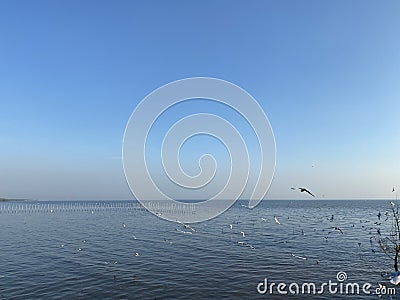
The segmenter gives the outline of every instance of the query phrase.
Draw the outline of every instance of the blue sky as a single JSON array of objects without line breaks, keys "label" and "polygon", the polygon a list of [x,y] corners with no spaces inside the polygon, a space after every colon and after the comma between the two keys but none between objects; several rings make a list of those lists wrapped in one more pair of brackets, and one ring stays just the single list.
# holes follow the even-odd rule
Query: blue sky
[{"label": "blue sky", "polygon": [[171,81],[194,76],[208,76],[228,80],[247,90],[265,110],[275,134],[277,153],[276,175],[267,198],[301,199],[305,196],[289,190],[291,186],[307,186],[321,198],[390,198],[393,185],[400,189],[400,45],[400,3],[395,1],[100,1],[1,1],[0,10],[0,196],[45,199],[128,199],[132,197],[125,181],[120,157],[122,140],[126,124],[135,106],[151,91]]}]

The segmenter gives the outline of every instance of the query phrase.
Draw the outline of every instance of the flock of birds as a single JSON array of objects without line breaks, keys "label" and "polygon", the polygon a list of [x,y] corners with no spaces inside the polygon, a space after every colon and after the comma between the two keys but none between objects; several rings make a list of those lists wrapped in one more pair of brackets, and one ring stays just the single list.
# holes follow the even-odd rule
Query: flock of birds
[{"label": "flock of birds", "polygon": [[[190,225],[182,222],[178,220],[176,220],[178,227],[174,229],[178,233],[187,235],[191,235],[196,233],[196,229]],[[235,242],[240,246],[247,247],[251,249],[256,249],[256,247],[249,243],[246,239],[246,234],[244,230],[241,230],[236,233],[242,239]],[[306,188],[302,187],[298,188],[291,188],[294,190],[298,190],[303,193],[306,193],[314,197],[316,196]],[[230,234],[236,234],[233,223],[228,226]],[[302,256],[291,253],[292,256],[299,259],[306,260],[308,258]],[[282,225],[277,216],[274,216],[274,222],[278,225]],[[76,248],[77,253],[82,251],[86,248],[82,246]],[[113,262],[104,262],[104,264],[113,264],[118,265],[118,260]],[[140,252],[136,251],[131,254],[136,257],[140,256]],[[121,223],[122,229],[126,229],[127,225],[125,223]],[[267,218],[261,218],[261,222],[267,222]],[[82,243],[86,244],[87,240],[83,238]],[[65,247],[65,243],[61,243],[61,248]],[[117,280],[117,276],[114,274],[114,281]],[[137,239],[135,235],[131,236],[135,240]],[[161,217],[161,213],[158,213],[157,216]],[[94,214],[93,209],[89,213]],[[241,205],[247,208],[250,208],[245,205]],[[337,230],[341,230],[337,227],[336,228]],[[51,213],[55,213],[52,210]],[[164,241],[168,241],[166,238]]]},{"label": "flock of birds", "polygon": [[[371,252],[376,252],[377,240],[381,235],[381,226],[384,216],[386,222],[390,216],[390,212],[386,211],[384,215],[379,211],[376,216],[377,218],[376,222],[366,219],[361,219],[359,225],[353,224],[347,227],[340,226],[337,222],[334,214],[316,217],[306,216],[302,216],[304,221],[314,217],[314,221],[318,219],[322,225],[322,231],[323,241],[328,242],[330,236],[336,231],[339,235],[334,238],[336,239],[345,234],[346,230],[357,227],[371,236],[369,240]],[[247,231],[240,226],[240,222],[225,225],[226,229],[222,228],[222,233],[228,233],[234,237],[235,244],[239,246],[248,248],[252,250],[258,249],[258,244],[252,244],[253,232]],[[176,220],[177,225],[175,229],[175,233],[184,235],[205,234],[200,230],[196,229],[194,225],[193,226]],[[281,251],[290,257],[304,261],[312,261],[316,264],[320,264],[321,260],[317,255],[306,255],[293,252],[292,250]],[[287,225],[283,215],[274,215],[269,217],[264,216],[259,218],[258,222],[265,223],[270,221],[283,228]],[[396,285],[400,283],[400,272],[390,273],[385,276],[391,283]],[[296,229],[292,223],[294,240],[298,236],[304,236],[308,234],[303,230],[301,222]],[[292,187],[291,190],[297,190],[301,193],[305,193],[312,197],[316,196],[306,187]],[[132,250],[132,256],[137,257],[141,256],[141,252]],[[75,252],[82,252],[85,247],[78,247]],[[127,225],[122,222],[122,230],[127,229]],[[393,201],[389,203],[394,207],[396,205]],[[358,241],[358,247],[361,248],[361,243]],[[65,248],[65,244],[61,244],[61,248]],[[114,274],[114,282],[118,279]],[[137,239],[135,235],[131,236],[135,240]],[[318,229],[314,227],[314,234]],[[394,187],[391,192],[396,192]],[[115,266],[119,261],[114,261]],[[86,238],[82,242],[86,244]],[[112,264],[112,262],[106,262],[106,264]],[[164,241],[171,242],[165,238]],[[281,243],[289,242],[286,240]],[[241,205],[247,208],[249,206]],[[91,210],[91,214],[95,213]],[[257,221],[253,219],[253,223]],[[289,221],[289,216],[286,217]]]},{"label": "flock of birds", "polygon": [[[375,246],[378,244],[378,240],[382,237],[381,231],[382,217],[380,210],[377,215],[377,221],[372,224],[372,221],[364,219],[359,220],[362,231],[367,231],[370,236],[369,241],[370,245],[370,249],[372,253],[376,252]],[[327,228],[321,230],[325,232],[324,237],[325,241],[328,241],[329,236],[333,231],[337,231],[340,235],[344,235],[345,229],[336,225],[334,225]],[[380,274],[384,277],[391,283],[395,285],[400,284],[400,270],[399,272],[387,273],[384,275]],[[314,193],[313,193],[308,189],[304,187],[292,187],[291,190],[297,190],[302,193],[306,193],[312,197],[315,197]],[[237,244],[241,246],[248,247],[251,249],[256,249],[256,247],[247,241],[242,240],[238,240]],[[304,260],[308,260],[308,257],[300,255],[294,253],[290,253],[291,256],[297,259]],[[334,213],[329,217],[324,217],[328,222],[334,223],[335,219]],[[282,225],[281,221],[280,221],[276,215],[273,216],[274,222],[278,225]],[[390,211],[386,209],[385,213],[385,222],[390,218]],[[238,231],[238,233],[242,238],[246,238],[246,235],[244,231]],[[229,231],[233,232],[234,227],[232,223],[229,226]],[[266,218],[262,217],[260,222],[265,222],[269,221]],[[396,204],[390,200],[390,205],[394,208]],[[350,226],[353,228],[357,227],[356,226],[355,222]],[[320,259],[315,259],[316,264],[320,263]],[[357,242],[359,248],[361,248],[361,242]],[[301,229],[301,234],[305,235],[304,231],[305,230]],[[396,192],[394,186],[392,189],[392,193]],[[251,208],[243,204],[242,207]],[[371,225],[366,224],[371,222]],[[194,231],[196,230],[190,228]],[[184,226],[188,225],[183,224]],[[301,224],[298,225],[301,227]]]}]

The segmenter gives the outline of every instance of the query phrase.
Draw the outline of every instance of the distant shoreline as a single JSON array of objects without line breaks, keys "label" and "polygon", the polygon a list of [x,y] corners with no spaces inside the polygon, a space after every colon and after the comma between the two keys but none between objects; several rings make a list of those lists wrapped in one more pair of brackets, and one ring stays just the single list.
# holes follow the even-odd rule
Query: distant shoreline
[{"label": "distant shoreline", "polygon": [[15,201],[26,201],[31,199],[16,199],[4,198],[0,198],[0,202],[4,202]]}]

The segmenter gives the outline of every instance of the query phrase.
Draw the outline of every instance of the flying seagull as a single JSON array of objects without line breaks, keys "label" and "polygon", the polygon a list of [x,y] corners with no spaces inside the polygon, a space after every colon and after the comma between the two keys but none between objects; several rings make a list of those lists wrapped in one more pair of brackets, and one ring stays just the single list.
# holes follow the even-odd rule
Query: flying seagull
[{"label": "flying seagull", "polygon": [[[305,192],[309,194],[313,197],[315,197],[315,195],[307,189],[303,187],[296,188],[301,191],[299,192]],[[297,189],[293,187],[290,189],[295,190]]]},{"label": "flying seagull", "polygon": [[390,278],[390,283],[395,284],[393,285],[398,285],[400,282],[400,272],[394,272],[396,273],[391,273],[390,277],[391,279]]},{"label": "flying seagull", "polygon": [[331,227],[334,229],[340,231],[341,234],[343,234],[343,232],[341,228],[337,227]]}]

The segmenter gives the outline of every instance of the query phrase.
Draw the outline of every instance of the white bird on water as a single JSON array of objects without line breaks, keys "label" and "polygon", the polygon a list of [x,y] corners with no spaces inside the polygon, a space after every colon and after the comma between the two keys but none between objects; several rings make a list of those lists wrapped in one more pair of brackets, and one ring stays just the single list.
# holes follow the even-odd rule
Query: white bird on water
[{"label": "white bird on water", "polygon": [[233,229],[233,225],[231,223],[229,226],[231,230]]},{"label": "white bird on water", "polygon": [[177,228],[176,231],[180,232],[181,233],[188,234],[192,234],[192,232],[186,231],[181,230]]},{"label": "white bird on water", "polygon": [[245,233],[243,231],[239,232],[242,234],[242,237],[245,237]]},{"label": "white bird on water", "polygon": [[251,249],[255,249],[255,247],[247,243],[242,241],[238,241],[238,244],[244,246],[250,247]]},{"label": "white bird on water", "polygon": [[296,258],[306,260],[307,258],[306,257],[298,256],[292,253],[291,255]]},{"label": "white bird on water", "polygon": [[278,217],[274,216],[274,219],[277,224],[281,225],[281,224],[277,218]]},{"label": "white bird on water", "polygon": [[256,206],[249,205],[251,204],[246,205],[242,204],[241,206],[248,209],[252,209]]},{"label": "white bird on water", "polygon": [[178,220],[175,220],[180,224],[184,227],[184,228],[189,229],[194,232],[195,232],[195,229],[188,225]]}]

